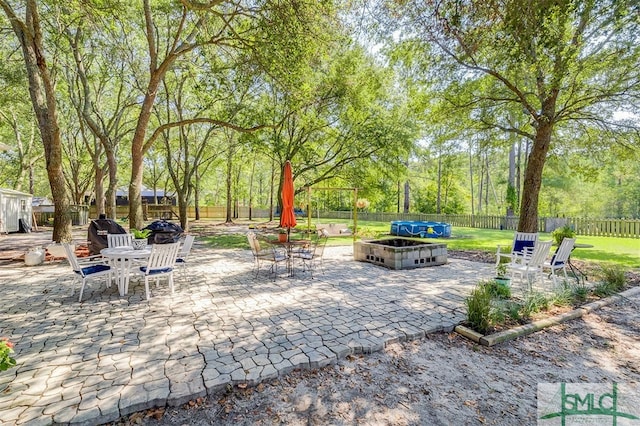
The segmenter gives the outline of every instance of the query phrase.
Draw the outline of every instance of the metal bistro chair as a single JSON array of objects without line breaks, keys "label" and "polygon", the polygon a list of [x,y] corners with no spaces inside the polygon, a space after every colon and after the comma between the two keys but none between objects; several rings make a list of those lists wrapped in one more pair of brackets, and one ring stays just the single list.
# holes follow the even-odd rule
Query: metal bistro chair
[{"label": "metal bistro chair", "polygon": [[550,269],[550,273],[554,287],[557,287],[557,278],[555,271],[559,270],[563,271],[565,282],[568,278],[566,269],[570,256],[575,244],[576,238],[569,238],[565,237],[549,261],[545,261],[543,264],[543,269]]},{"label": "metal bistro chair", "polygon": [[68,261],[74,273],[74,279],[72,283],[72,295],[74,294],[75,284],[78,278],[83,278],[78,301],[81,302],[83,293],[87,280],[93,278],[107,278],[107,287],[110,286],[112,275],[112,268],[101,260],[96,260],[96,257],[88,258],[85,260],[81,261],[76,257],[74,247],[67,243],[62,243],[67,256]]},{"label": "metal bistro chair", "polygon": [[526,248],[533,248],[536,244],[538,240],[538,233],[532,233],[516,232],[512,243],[510,252],[506,253],[501,251],[501,247],[499,244],[497,247],[496,260],[496,267],[500,264],[502,258],[506,258],[510,262],[514,261],[514,257],[522,255]]},{"label": "metal bistro chair", "polygon": [[276,247],[267,243],[261,243],[257,235],[253,232],[249,232],[247,235],[248,241],[251,248],[255,263],[256,277],[257,279],[259,272],[261,263],[266,262],[272,263],[271,264],[270,270],[273,275],[274,281],[277,276],[277,267],[278,263],[288,261],[288,255],[286,254],[286,250],[279,249]]},{"label": "metal bistro chair", "polygon": [[133,234],[107,234],[107,238],[108,248],[121,247],[133,247]]},{"label": "metal bistro chair", "polygon": [[315,268],[317,263],[320,263],[321,272],[324,274],[323,261],[323,255],[326,244],[328,240],[328,234],[325,230],[321,230],[318,237],[311,247],[306,249],[302,249],[293,253],[294,257],[301,259],[303,263],[303,272],[308,269],[310,273],[313,280],[313,271]]},{"label": "metal bistro chair", "polygon": [[145,266],[141,266],[140,269],[144,276],[145,284],[146,300],[150,300],[149,283],[149,279],[155,279],[157,288],[160,277],[166,276],[168,279],[169,287],[172,295],[174,291],[173,273],[179,248],[180,248],[180,242],[166,244],[156,244],[152,245],[151,253]]}]

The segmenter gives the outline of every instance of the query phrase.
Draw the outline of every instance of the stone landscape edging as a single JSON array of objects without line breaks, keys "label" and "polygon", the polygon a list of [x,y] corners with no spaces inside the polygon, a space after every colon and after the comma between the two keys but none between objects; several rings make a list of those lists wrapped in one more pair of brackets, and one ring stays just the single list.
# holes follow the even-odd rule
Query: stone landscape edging
[{"label": "stone landscape edging", "polygon": [[463,336],[471,340],[484,346],[493,346],[500,343],[533,333],[545,328],[563,323],[567,321],[579,318],[600,308],[640,293],[640,286],[637,286],[620,293],[608,297],[579,307],[569,312],[546,318],[523,325],[488,335],[484,335],[462,325],[456,326],[454,330]]}]

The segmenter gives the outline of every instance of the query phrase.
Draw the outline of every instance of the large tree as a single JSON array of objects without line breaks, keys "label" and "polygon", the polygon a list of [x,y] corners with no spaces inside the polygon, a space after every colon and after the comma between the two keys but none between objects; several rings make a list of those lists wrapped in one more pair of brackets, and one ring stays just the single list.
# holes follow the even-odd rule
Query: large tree
[{"label": "large tree", "polygon": [[55,210],[52,240],[58,242],[71,241],[71,217],[68,213],[70,204],[63,172],[62,153],[62,146],[58,121],[55,88],[47,58],[38,6],[36,0],[27,0],[24,5],[19,6],[24,12],[24,19],[20,18],[9,1],[0,0],[0,6],[9,20],[12,28],[20,43],[28,77],[30,98],[34,109],[44,148],[47,172]]},{"label": "large tree", "polygon": [[[403,38],[417,38],[423,42],[424,52],[434,58],[432,71],[455,101],[455,106],[471,109],[476,120],[487,127],[515,133],[532,141],[524,179],[518,227],[519,231],[537,231],[538,202],[543,170],[556,131],[568,122],[577,120],[585,126],[592,125],[609,128],[632,126],[633,123],[614,120],[614,111],[629,110],[640,97],[640,4],[634,0],[418,0],[414,1],[389,1],[391,11],[400,17],[405,29]],[[526,116],[526,120],[509,120],[514,111]]]}]

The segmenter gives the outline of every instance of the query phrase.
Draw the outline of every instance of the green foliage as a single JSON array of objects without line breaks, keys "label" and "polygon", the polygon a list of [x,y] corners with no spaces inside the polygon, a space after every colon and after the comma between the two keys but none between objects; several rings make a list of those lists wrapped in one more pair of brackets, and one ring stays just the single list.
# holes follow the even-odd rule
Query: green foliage
[{"label": "green foliage", "polygon": [[144,229],[140,230],[133,228],[130,231],[135,239],[145,239],[149,237],[151,235],[152,231],[148,229]]},{"label": "green foliage", "polygon": [[553,238],[556,245],[560,245],[560,244],[565,237],[568,238],[574,238],[575,236],[575,231],[568,225],[564,226],[556,229],[551,233]]},{"label": "green foliage", "polygon": [[5,338],[0,339],[0,371],[5,371],[10,368],[16,366],[16,360],[10,355],[14,352],[13,349],[13,344]]},{"label": "green foliage", "polygon": [[543,294],[539,292],[535,291],[531,291],[526,294],[523,301],[521,308],[520,313],[523,318],[529,318],[531,315],[548,309],[550,304],[550,300]]},{"label": "green foliage", "polygon": [[610,288],[615,292],[622,290],[626,286],[626,281],[625,272],[623,268],[617,265],[601,265],[600,267],[599,274],[603,282]]},{"label": "green foliage", "polygon": [[507,186],[506,199],[506,203],[509,209],[515,213],[517,213],[518,205],[518,198],[517,193],[515,187],[509,184]]},{"label": "green foliage", "polygon": [[484,284],[487,288],[487,290],[492,297],[502,299],[507,299],[511,297],[511,290],[509,286],[501,282],[494,280],[490,280]]},{"label": "green foliage", "polygon": [[570,287],[565,285],[555,289],[549,299],[550,305],[557,306],[572,306],[574,302],[573,295]]},{"label": "green foliage", "polygon": [[496,267],[496,276],[501,278],[506,277],[507,269],[507,263],[501,262]]},{"label": "green foliage", "polygon": [[480,333],[484,333],[489,330],[491,323],[490,315],[491,311],[491,294],[485,283],[480,282],[472,291],[470,295],[465,301],[467,309],[467,320],[472,328]]}]

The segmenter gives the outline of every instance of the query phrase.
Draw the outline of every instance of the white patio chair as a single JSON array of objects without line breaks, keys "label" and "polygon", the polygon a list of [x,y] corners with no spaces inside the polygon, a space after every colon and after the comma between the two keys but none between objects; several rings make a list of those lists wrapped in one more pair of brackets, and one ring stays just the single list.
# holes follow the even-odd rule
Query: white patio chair
[{"label": "white patio chair", "polygon": [[256,275],[256,279],[259,273],[261,263],[267,262],[271,263],[270,271],[273,273],[274,281],[277,276],[277,267],[278,263],[288,261],[288,257],[286,250],[278,249],[274,246],[267,243],[259,241],[258,236],[253,232],[249,232],[247,235],[248,241],[251,248],[255,263]]},{"label": "white patio chair", "polygon": [[133,247],[133,234],[107,234],[107,240],[108,248],[121,247]]},{"label": "white patio chair", "polygon": [[519,275],[522,283],[526,277],[529,290],[533,289],[531,284],[542,276],[542,266],[544,261],[547,257],[553,241],[538,241],[532,250],[529,248],[524,250],[523,254],[513,256],[512,260],[508,265],[508,269],[510,270],[512,282],[515,275]]},{"label": "white patio chair", "polygon": [[93,278],[107,278],[107,287],[109,287],[111,282],[112,268],[101,260],[97,260],[95,256],[86,260],[80,261],[76,256],[74,246],[67,243],[62,243],[69,263],[74,273],[74,279],[72,283],[72,295],[74,294],[75,282],[80,278],[82,279],[82,283],[78,300],[80,303],[87,280]]},{"label": "white patio chair", "polygon": [[570,256],[575,244],[576,238],[569,238],[565,237],[549,261],[545,261],[543,264],[543,270],[549,268],[554,287],[558,287],[556,272],[558,270],[562,270],[566,281],[568,278],[566,269]]},{"label": "white patio chair", "polygon": [[196,236],[191,235],[187,235],[184,241],[181,246],[176,259],[176,265],[180,267],[182,277],[186,279],[187,260],[193,245]]},{"label": "white patio chair", "polygon": [[180,242],[166,244],[152,244],[151,253],[145,266],[141,266],[140,270],[144,276],[145,285],[146,299],[150,300],[149,283],[149,279],[155,279],[157,288],[160,277],[167,277],[170,290],[172,294],[174,293],[173,276],[178,251],[180,247]]},{"label": "white patio chair", "polygon": [[514,258],[514,256],[518,256],[522,255],[525,249],[529,248],[533,248],[536,244],[538,240],[538,233],[532,233],[516,232],[509,252],[501,252],[502,248],[499,244],[497,247],[496,260],[496,266],[501,263],[501,258],[506,258],[510,263]]}]

